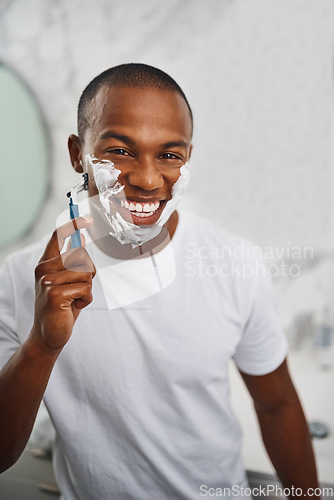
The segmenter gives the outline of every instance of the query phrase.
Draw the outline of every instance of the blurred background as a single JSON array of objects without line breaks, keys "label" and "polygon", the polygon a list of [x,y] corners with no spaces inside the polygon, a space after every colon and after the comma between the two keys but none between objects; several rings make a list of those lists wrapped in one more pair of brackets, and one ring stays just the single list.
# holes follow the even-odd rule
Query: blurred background
[{"label": "blurred background", "polygon": [[[181,85],[193,109],[195,125],[191,183],[183,203],[184,207],[212,220],[225,229],[244,236],[262,246],[273,279],[281,321],[290,342],[292,372],[310,421],[324,425],[329,436],[315,441],[321,480],[334,482],[334,405],[332,394],[334,379],[333,321],[334,175],[333,148],[333,0],[144,0],[95,0],[0,0],[0,204],[1,208],[0,265],[10,252],[28,244],[53,230],[58,216],[67,206],[66,193],[78,180],[70,165],[67,150],[67,136],[76,131],[76,108],[81,92],[91,79],[107,68],[125,62],[142,62],[157,66],[171,75]],[[245,459],[247,467],[262,472],[271,472],[272,468],[259,444],[256,424],[247,408],[250,404],[232,367],[236,411],[242,415],[246,438]]]}]

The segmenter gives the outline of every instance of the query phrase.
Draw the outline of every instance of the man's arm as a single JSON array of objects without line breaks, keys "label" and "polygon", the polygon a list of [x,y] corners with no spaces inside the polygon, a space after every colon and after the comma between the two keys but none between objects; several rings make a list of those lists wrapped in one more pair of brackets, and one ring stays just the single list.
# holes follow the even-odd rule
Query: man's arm
[{"label": "man's arm", "polygon": [[308,427],[299,399],[292,382],[289,374],[286,360],[273,372],[263,376],[253,376],[240,372],[245,383],[253,399],[262,434],[263,440],[269,456],[284,487],[289,488],[295,487],[303,489],[303,496],[307,494],[307,488],[318,488],[318,483],[314,455]]},{"label": "man's arm", "polygon": [[41,400],[45,391],[52,369],[62,349],[71,336],[74,324],[82,308],[86,307],[92,300],[91,287],[95,269],[93,264],[84,248],[69,250],[60,255],[60,251],[65,241],[74,231],[88,226],[90,222],[80,218],[63,226],[54,232],[35,271],[36,281],[35,315],[33,327],[27,340],[10,359],[0,372],[0,473],[14,464],[21,454],[29,438]]},{"label": "man's arm", "polygon": [[12,466],[20,456],[25,447],[31,433],[38,409],[47,385],[54,364],[60,352],[47,352],[43,345],[33,340],[34,332],[31,336],[12,357],[3,368],[0,373],[0,399],[1,403],[0,412],[0,473]]}]

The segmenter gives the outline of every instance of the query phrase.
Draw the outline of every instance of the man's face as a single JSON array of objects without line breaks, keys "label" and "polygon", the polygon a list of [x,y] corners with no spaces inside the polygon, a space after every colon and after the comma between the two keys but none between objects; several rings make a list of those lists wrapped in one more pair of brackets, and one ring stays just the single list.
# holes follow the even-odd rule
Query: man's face
[{"label": "man's face", "polygon": [[[121,171],[118,180],[124,186],[123,199],[116,197],[119,213],[126,221],[143,226],[153,224],[157,222],[166,203],[171,197],[172,188],[180,175],[180,167],[190,159],[192,128],[189,111],[182,97],[176,92],[163,90],[128,87],[103,87],[97,94],[91,106],[90,125],[86,130],[84,142],[81,146],[81,159],[83,160],[86,154],[93,155],[100,160],[104,159],[113,162],[116,168]],[[94,173],[90,172],[89,195],[95,197],[98,193],[97,187],[92,181]]]}]

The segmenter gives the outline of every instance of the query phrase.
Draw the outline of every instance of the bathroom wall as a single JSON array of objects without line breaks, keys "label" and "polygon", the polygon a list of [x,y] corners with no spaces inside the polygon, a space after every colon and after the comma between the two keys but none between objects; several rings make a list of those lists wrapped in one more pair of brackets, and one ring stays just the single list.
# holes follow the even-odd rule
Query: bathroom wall
[{"label": "bathroom wall", "polygon": [[[122,62],[141,61],[155,65],[169,72],[183,87],[194,109],[195,127],[192,180],[184,206],[212,219],[229,230],[240,233],[262,245],[311,245],[323,251],[330,249],[333,241],[331,124],[333,27],[333,0],[208,0],[134,1],[98,0],[94,3],[81,0],[1,0],[0,5],[0,58],[18,71],[31,87],[43,108],[52,139],[52,194],[35,228],[17,247],[53,229],[58,214],[66,205],[65,193],[76,180],[69,163],[66,148],[67,135],[76,130],[76,105],[82,89],[95,75],[108,67]],[[10,248],[0,254],[2,260]]]}]

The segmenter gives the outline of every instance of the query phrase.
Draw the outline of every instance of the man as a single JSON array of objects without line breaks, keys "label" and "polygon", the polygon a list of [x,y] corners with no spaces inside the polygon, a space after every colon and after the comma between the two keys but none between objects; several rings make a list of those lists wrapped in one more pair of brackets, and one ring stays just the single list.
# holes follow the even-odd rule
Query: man
[{"label": "man", "polygon": [[[238,259],[237,265],[255,271],[246,275],[232,272],[234,251],[242,246],[242,240],[224,232],[197,216],[176,211],[173,204],[186,184],[192,137],[192,112],[182,90],[167,74],[140,63],[114,67],[100,75],[83,91],[78,110],[78,137],[71,134],[68,145],[72,164],[77,173],[88,173],[90,210],[94,218],[78,218],[61,226],[52,236],[44,251],[40,244],[20,252],[8,259],[1,276],[1,363],[5,365],[0,375],[1,469],[5,470],[17,460],[29,437],[42,396],[56,428],[55,471],[64,499],[122,499],[151,500],[203,498],[202,484],[214,489],[236,487],[227,497],[241,497],[246,481],[240,458],[241,434],[229,404],[228,361],[234,359],[253,398],[266,448],[284,486],[306,489],[317,487],[316,471],[307,425],[286,366],[286,342],[277,322],[272,292],[259,256],[252,252]],[[76,229],[83,230],[82,247],[62,249],[66,240]],[[205,272],[209,265],[226,273],[214,274]],[[31,277],[35,267],[35,295]]]}]

